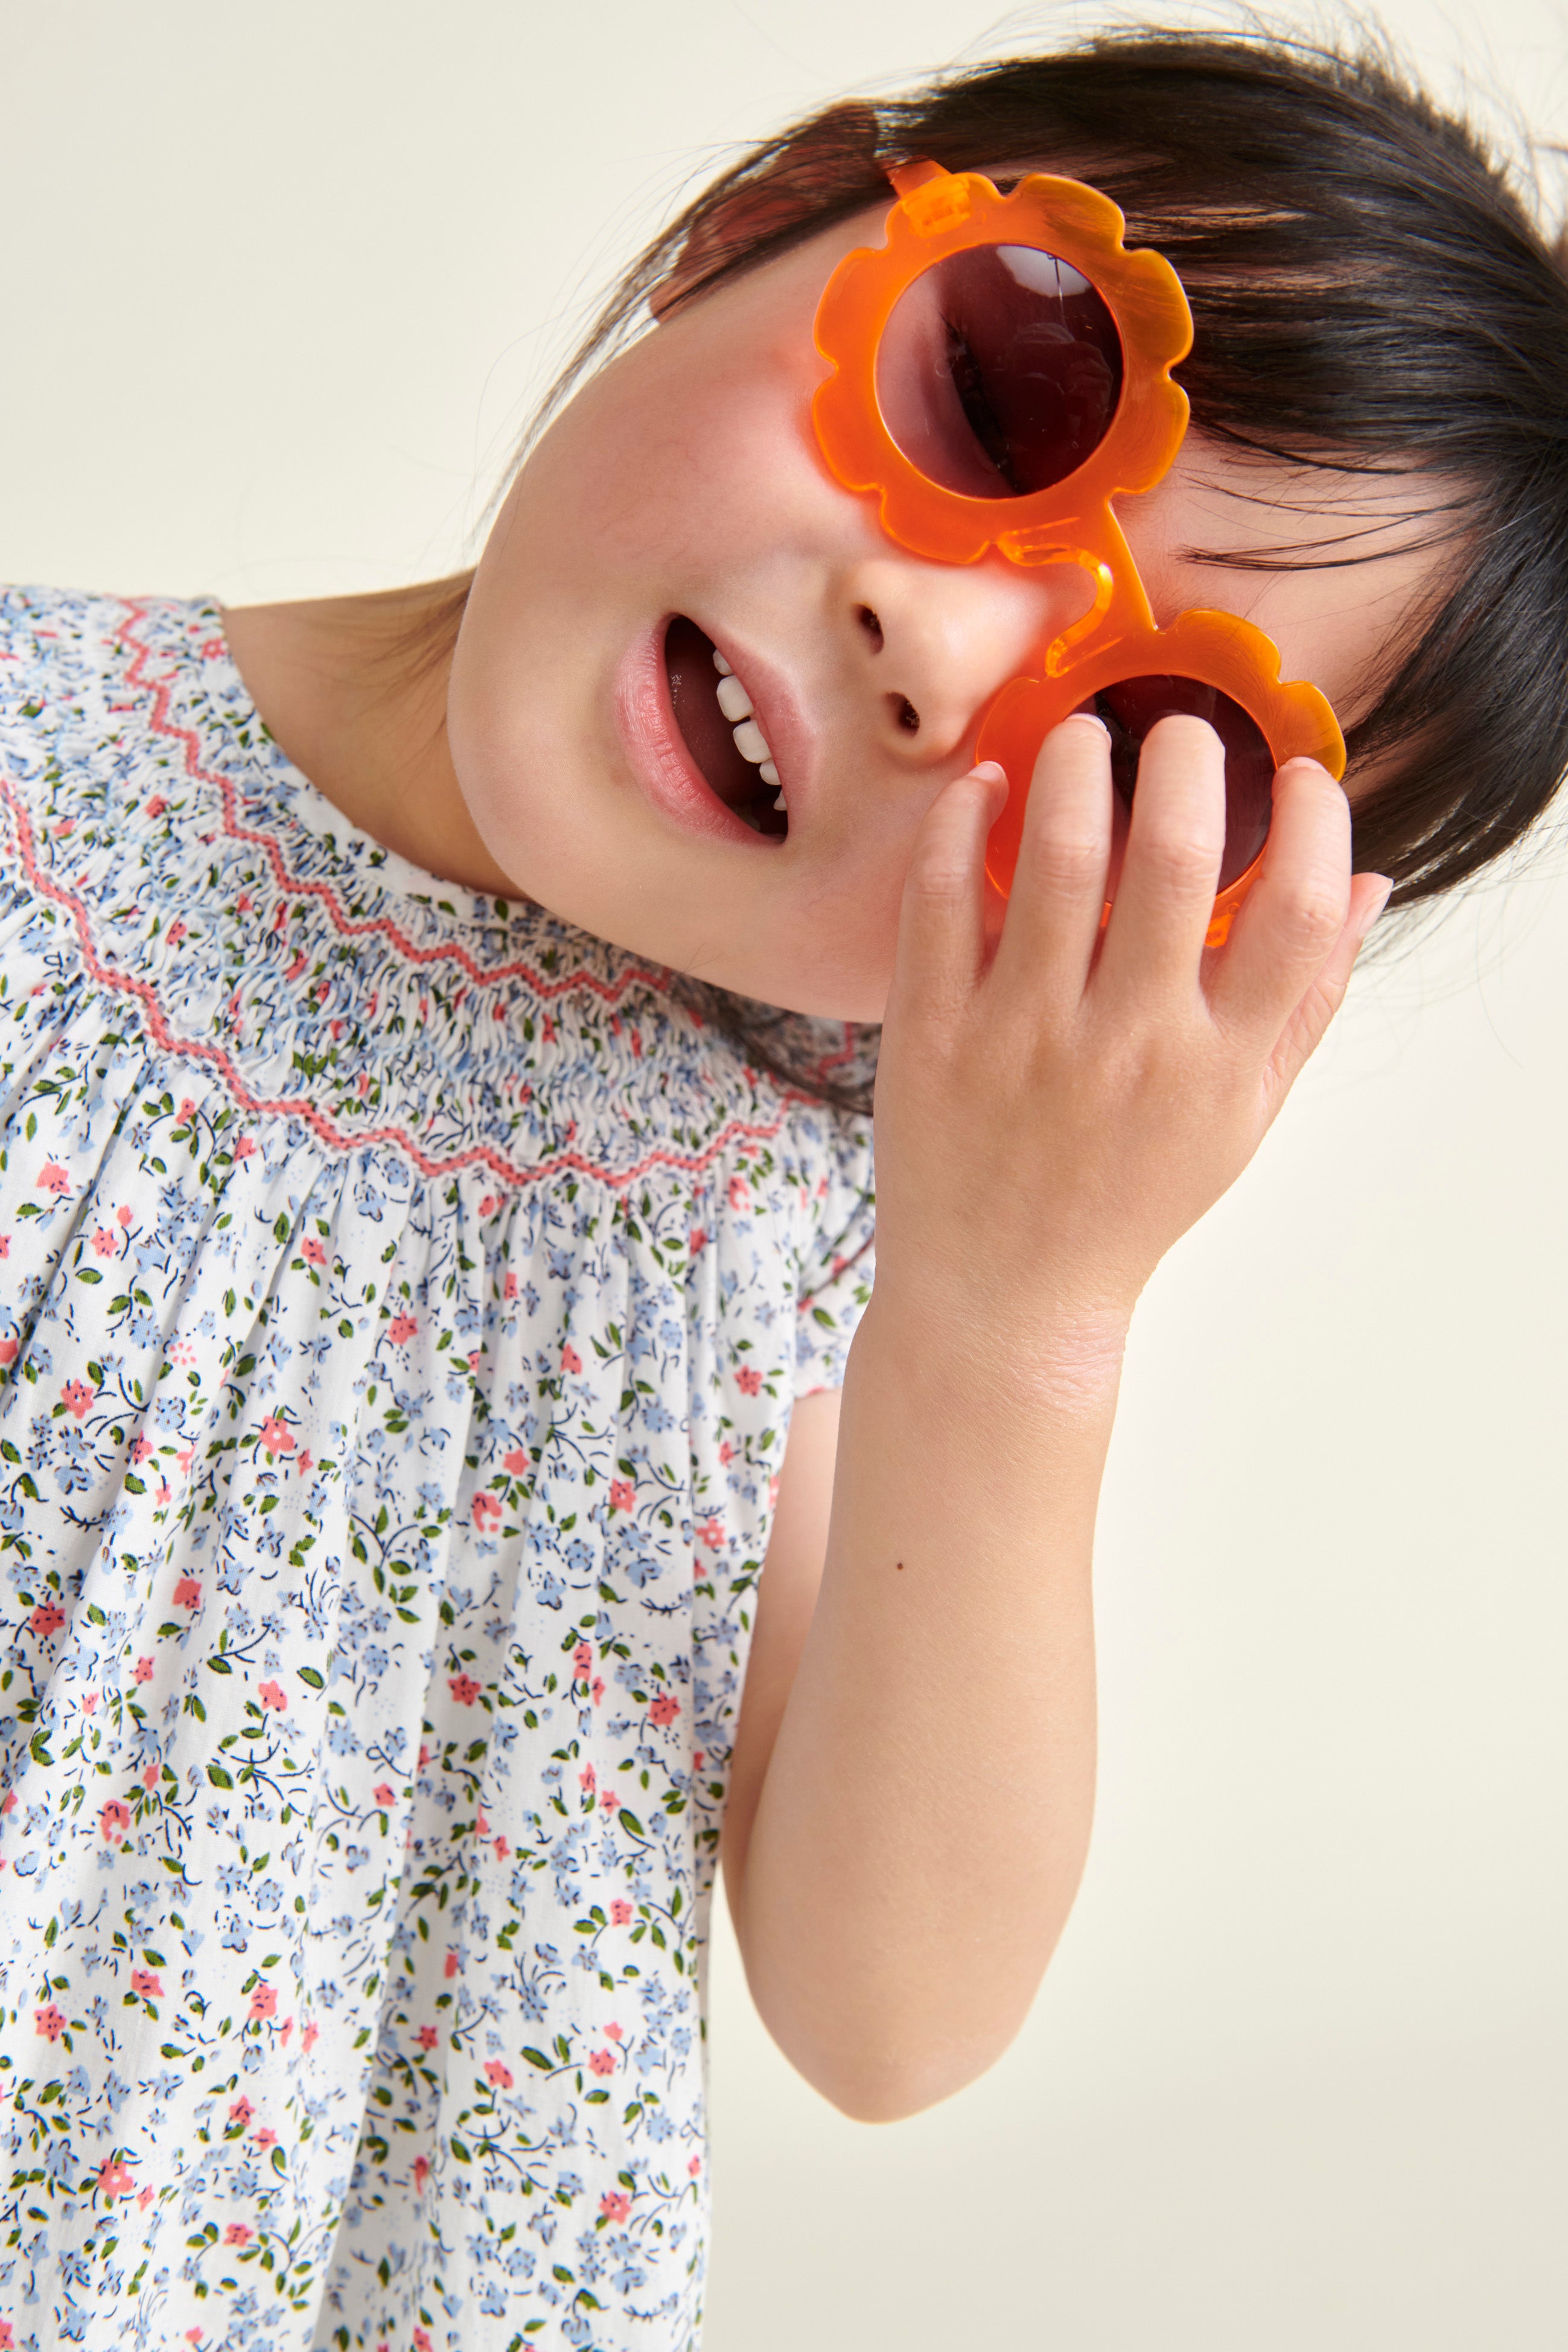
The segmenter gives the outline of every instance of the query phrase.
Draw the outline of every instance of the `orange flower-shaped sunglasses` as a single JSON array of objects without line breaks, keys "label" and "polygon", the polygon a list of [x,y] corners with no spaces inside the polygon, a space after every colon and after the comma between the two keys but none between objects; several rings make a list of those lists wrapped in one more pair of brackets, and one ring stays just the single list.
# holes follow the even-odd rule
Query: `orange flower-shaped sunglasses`
[{"label": "orange flower-shaped sunglasses", "polygon": [[1187,428],[1188,400],[1169,374],[1192,346],[1192,316],[1176,274],[1161,255],[1123,247],[1124,216],[1107,197],[1073,180],[1037,173],[1004,195],[987,177],[921,162],[889,174],[897,192],[882,247],[852,251],[835,270],[816,310],[816,344],[835,371],[815,394],[814,426],[826,465],[846,489],[879,499],[881,525],[896,542],[926,558],[969,564],[994,550],[1019,566],[1078,565],[1093,583],[1089,611],[1039,648],[1033,673],[1008,680],[984,712],[974,756],[1001,763],[1009,795],[987,841],[987,873],[1005,897],[1011,887],[1035,761],[1046,734],[1074,710],[1093,709],[1111,732],[1113,779],[1125,812],[1131,806],[1140,745],[1159,717],[1192,712],[1215,727],[1226,751],[1227,835],[1207,944],[1219,945],[1263,861],[1275,768],[1305,753],[1342,778],[1344,741],[1328,702],[1310,684],[1280,682],[1278,648],[1259,630],[1230,613],[1190,609],[1161,629],[1110,503],[1113,496],[1150,490],[1170,468]]}]

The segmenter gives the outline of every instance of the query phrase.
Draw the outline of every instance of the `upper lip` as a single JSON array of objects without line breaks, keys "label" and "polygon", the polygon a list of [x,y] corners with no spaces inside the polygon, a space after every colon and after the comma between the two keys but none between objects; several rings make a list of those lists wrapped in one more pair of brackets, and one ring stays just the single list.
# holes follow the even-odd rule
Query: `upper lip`
[{"label": "upper lip", "polygon": [[785,794],[792,832],[811,786],[805,781],[815,772],[816,739],[786,677],[755,648],[730,636],[696,614],[690,615],[711,639],[746,690],[757,725],[765,739]]}]

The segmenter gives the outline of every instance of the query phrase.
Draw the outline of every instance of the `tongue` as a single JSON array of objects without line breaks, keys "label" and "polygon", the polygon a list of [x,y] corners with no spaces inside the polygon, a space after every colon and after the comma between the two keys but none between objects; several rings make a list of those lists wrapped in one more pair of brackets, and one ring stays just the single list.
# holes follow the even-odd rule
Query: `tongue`
[{"label": "tongue", "polygon": [[788,827],[784,813],[773,810],[773,791],[763,783],[755,766],[744,759],[734,744],[731,727],[718,705],[716,691],[719,675],[713,665],[714,643],[685,615],[676,615],[668,626],[665,656],[675,718],[689,751],[709,785],[721,802],[759,830],[782,833]]}]

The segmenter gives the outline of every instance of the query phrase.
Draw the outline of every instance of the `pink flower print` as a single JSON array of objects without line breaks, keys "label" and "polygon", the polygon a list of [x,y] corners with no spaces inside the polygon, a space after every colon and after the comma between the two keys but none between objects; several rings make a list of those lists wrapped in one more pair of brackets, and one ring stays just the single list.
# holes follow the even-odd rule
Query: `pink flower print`
[{"label": "pink flower print", "polygon": [[672,1722],[679,1712],[679,1703],[672,1693],[666,1692],[660,1694],[652,1700],[649,1709],[650,1718],[655,1725],[662,1727]]},{"label": "pink flower print", "polygon": [[65,1612],[54,1602],[42,1602],[35,1607],[28,1619],[29,1627],[38,1638],[47,1638],[65,1622]]},{"label": "pink flower print", "polygon": [[488,2080],[496,2088],[510,2089],[514,2082],[511,2071],[500,2060],[492,2060],[486,2064],[484,2072]]},{"label": "pink flower print", "polygon": [[513,1475],[521,1475],[526,1474],[530,1466],[530,1456],[524,1448],[513,1447],[503,1457],[503,1467]]},{"label": "pink flower print", "polygon": [[237,2126],[242,2132],[247,2128],[254,2112],[251,2103],[242,2095],[232,2103],[228,2112],[228,2119],[231,2126]]},{"label": "pink flower print", "polygon": [[[415,2158],[413,2168],[416,2190],[422,2193],[427,2181],[431,2168],[429,2159],[423,2155]],[[416,2329],[416,2340],[424,2332]],[[429,2344],[429,2337],[426,2336],[426,2346]]]},{"label": "pink flower print", "polygon": [[701,2168],[700,2158],[695,2155],[689,2159],[688,2168],[689,2175],[693,2178],[700,2175]]},{"label": "pink flower print", "polygon": [[94,1230],[92,1237],[92,1246],[98,1256],[106,1257],[115,1254],[118,1244],[116,1235],[109,1227],[100,1226]]},{"label": "pink flower print", "polygon": [[121,2158],[115,2157],[105,2160],[98,2175],[98,2186],[104,2194],[110,2197],[124,2195],[135,2186],[133,2177]]},{"label": "pink flower print", "polygon": [[493,1850],[498,1859],[505,1859],[510,1851],[509,1841],[504,1834],[498,1834],[493,1841]]},{"label": "pink flower print", "polygon": [[163,1990],[159,1974],[154,1969],[133,1969],[132,1976],[132,1987],[133,1993],[144,1999],[152,2000],[163,1997]]},{"label": "pink flower print", "polygon": [[591,1693],[594,1704],[602,1703],[606,1686],[601,1677],[595,1677],[591,1685]]},{"label": "pink flower print", "polygon": [[593,1790],[596,1785],[596,1774],[595,1766],[590,1762],[584,1766],[579,1775],[580,1786],[586,1790]]},{"label": "pink flower print", "polygon": [[471,1509],[473,1521],[482,1533],[492,1533],[500,1525],[504,1508],[499,1496],[487,1492],[474,1495]]},{"label": "pink flower print", "polygon": [[615,2053],[608,2049],[601,2049],[591,2053],[589,2063],[591,2071],[595,2074],[602,2077],[614,2072],[616,2063]]},{"label": "pink flower print", "polygon": [[[488,1219],[493,1215],[499,1204],[497,1197],[492,1194],[488,1194],[480,1200],[479,1213],[482,1219]],[[499,1018],[501,1013],[499,1005],[496,1011]]]},{"label": "pink flower print", "polygon": [[84,1381],[67,1381],[62,1388],[62,1401],[68,1412],[79,1421],[84,1418],[95,1402],[97,1391]]},{"label": "pink flower print", "polygon": [[618,1809],[620,1801],[615,1790],[606,1790],[599,1793],[599,1809],[605,1812],[613,1813]]},{"label": "pink flower print", "polygon": [[693,1753],[692,1760],[694,1769],[700,1770],[703,1769],[704,1761],[704,1751],[697,1748]]},{"label": "pink flower print", "polygon": [[155,2190],[152,2184],[148,2182],[139,2193],[136,2201],[139,2208],[144,2210],[154,2198]]},{"label": "pink flower print", "polygon": [[427,2024],[421,2028],[415,2038],[418,2047],[426,2052],[436,2048],[439,2038],[437,2031],[434,2026]]},{"label": "pink flower print", "polygon": [[275,1412],[268,1416],[261,1428],[259,1444],[274,1455],[293,1452],[296,1443],[294,1433],[279,1414]]},{"label": "pink flower print", "polygon": [[15,2352],[15,2343],[10,2321],[0,2320],[0,2352]]},{"label": "pink flower print", "polygon": [[445,1958],[444,1972],[447,1979],[451,1979],[458,1974],[460,1969],[460,1963],[456,1950],[448,1948]]},{"label": "pink flower print", "polygon": [[706,1229],[698,1227],[691,1230],[689,1236],[689,1246],[691,1256],[695,1259],[707,1245],[710,1238]]},{"label": "pink flower print", "polygon": [[251,1991],[248,2015],[252,2022],[273,2019],[276,2013],[278,1995],[275,1988],[268,1984],[258,1984]]},{"label": "pink flower print", "polygon": [[721,1442],[719,1449],[721,1463],[726,1466],[735,1458],[735,1448],[727,1438]]},{"label": "pink flower print", "polygon": [[[15,1361],[19,1351],[19,1340],[13,1335],[9,1335],[0,1341],[0,1364],[9,1365]],[[8,1255],[8,1242],[5,1246],[0,1248],[0,1256]]]},{"label": "pink flower print", "polygon": [[593,1663],[593,1652],[591,1644],[584,1640],[579,1640],[573,1652],[573,1661],[575,1678],[585,1677]]},{"label": "pink flower print", "polygon": [[313,1457],[309,1448],[301,1450],[296,1458],[296,1467],[302,1473],[309,1473],[313,1466]]},{"label": "pink flower print", "polygon": [[169,804],[167,800],[163,794],[153,794],[145,804],[145,812],[151,818],[155,818],[164,813]]},{"label": "pink flower print", "polygon": [[508,1302],[515,1301],[521,1294],[516,1273],[509,1270],[505,1276],[503,1289],[504,1297]]},{"label": "pink flower print", "polygon": [[751,1202],[748,1182],[743,1176],[737,1174],[730,1180],[727,1194],[728,1203],[732,1210],[742,1212],[749,1210]]},{"label": "pink flower print", "polygon": [[391,1806],[395,1801],[395,1792],[390,1785],[384,1781],[377,1784],[372,1793],[377,1805],[384,1808]]},{"label": "pink flower print", "polygon": [[258,1147],[254,1139],[247,1135],[243,1135],[236,1139],[233,1148],[233,1157],[237,1160],[243,1160],[255,1154]]},{"label": "pink flower print", "polygon": [[416,2327],[413,2332],[413,2341],[416,2352],[432,2352],[432,2345],[430,2336],[427,2331],[422,2327]]},{"label": "pink flower print", "polygon": [[308,2053],[319,2038],[319,2027],[312,2021],[306,2024],[301,2030],[300,2037],[302,2049]]},{"label": "pink flower print", "polygon": [[187,1577],[180,1580],[175,1585],[173,1596],[173,1605],[179,1608],[194,1609],[199,1606],[202,1599],[202,1586],[196,1579]]},{"label": "pink flower print", "polygon": [[154,1450],[151,1441],[143,1434],[140,1434],[132,1441],[130,1450],[130,1458],[133,1463],[140,1465],[151,1457]]},{"label": "pink flower print", "polygon": [[194,1458],[195,1448],[190,1444],[178,1449],[176,1453],[176,1464],[181,1474],[185,1475],[189,1473]]},{"label": "pink flower print", "polygon": [[626,1479],[616,1479],[610,1482],[609,1495],[612,1510],[629,1513],[634,1509],[636,1492],[634,1481]]},{"label": "pink flower print", "polygon": [[698,1540],[708,1548],[715,1549],[721,1547],[723,1541],[722,1525],[718,1516],[711,1516],[697,1523],[695,1532]]},{"label": "pink flower print", "polygon": [[153,1660],[149,1656],[142,1656],[137,1659],[133,1672],[134,1681],[139,1685],[150,1679],[153,1672]]},{"label": "pink flower print", "polygon": [[574,1376],[582,1371],[582,1360],[569,1342],[563,1345],[562,1354],[563,1370]]},{"label": "pink flower print", "polygon": [[84,1693],[81,1703],[84,1712],[90,1715],[96,1711],[99,1695],[96,1691]]},{"label": "pink flower print", "polygon": [[271,2148],[277,2142],[277,2134],[269,2128],[263,2128],[252,2135],[252,2145],[257,2150],[264,2152]]},{"label": "pink flower print", "polygon": [[452,1696],[461,1705],[472,1705],[480,1696],[481,1687],[479,1682],[464,1672],[448,1678],[448,1685]]},{"label": "pink flower print", "polygon": [[604,2029],[606,2038],[617,2042],[622,2039],[623,2030],[618,2022],[610,2022]]},{"label": "pink flower print", "polygon": [[121,1800],[110,1799],[101,1808],[99,1816],[100,1833],[107,1842],[122,1839],[129,1827],[131,1817],[128,1806]]},{"label": "pink flower print", "polygon": [[8,1790],[3,1801],[0,1801],[0,1816],[7,1814],[16,1808],[17,1801],[15,1790]]},{"label": "pink flower print", "polygon": [[49,1192],[58,1197],[70,1189],[70,1181],[67,1171],[57,1163],[47,1163],[38,1177],[37,1189]]},{"label": "pink flower print", "polygon": [[610,1907],[610,1915],[613,1925],[621,1926],[629,1924],[633,1916],[633,1909],[629,1901],[618,1898],[612,1901]]},{"label": "pink flower print", "polygon": [[301,1255],[307,1264],[319,1267],[326,1263],[326,1252],[321,1243],[314,1238],[306,1238],[301,1244]]},{"label": "pink flower print", "polygon": [[485,1811],[482,1805],[477,1809],[475,1825],[477,1832],[481,1835],[489,1835],[490,1825]]},{"label": "pink flower print", "polygon": [[610,2191],[602,2196],[599,2210],[602,2216],[615,2221],[621,2221],[627,2218],[630,2210],[629,2198],[622,2191]]},{"label": "pink flower print", "polygon": [[229,2222],[226,2228],[223,2242],[225,2245],[243,2248],[248,2244],[254,2233],[249,2226],[239,2222]]},{"label": "pink flower print", "polygon": [[150,1791],[157,1786],[160,1777],[160,1767],[155,1764],[149,1764],[143,1770],[142,1778],[144,1787]]},{"label": "pink flower print", "polygon": [[744,1366],[739,1369],[736,1375],[737,1384],[744,1394],[754,1397],[763,1386],[762,1374],[755,1367]]},{"label": "pink flower print", "polygon": [[[193,1098],[185,1097],[179,1104],[177,1113],[177,1122],[183,1125],[192,1118],[195,1110],[195,1105]],[[170,936],[174,938],[174,932],[172,929]],[[183,925],[181,929],[183,934]]]},{"label": "pink flower print", "polygon": [[35,2031],[52,2043],[58,2040],[67,2024],[66,2017],[52,2001],[35,2009]]},{"label": "pink flower print", "polygon": [[275,1678],[260,1685],[258,1688],[258,1696],[264,1707],[285,1711],[288,1706],[287,1693]]},{"label": "pink flower print", "polygon": [[124,1228],[129,1228],[132,1222],[132,1212],[129,1206],[122,1204],[116,1212],[117,1222]]},{"label": "pink flower print", "polygon": [[389,1327],[389,1335],[394,1344],[404,1345],[415,1335],[418,1328],[416,1318],[405,1310],[402,1310],[392,1318]]}]

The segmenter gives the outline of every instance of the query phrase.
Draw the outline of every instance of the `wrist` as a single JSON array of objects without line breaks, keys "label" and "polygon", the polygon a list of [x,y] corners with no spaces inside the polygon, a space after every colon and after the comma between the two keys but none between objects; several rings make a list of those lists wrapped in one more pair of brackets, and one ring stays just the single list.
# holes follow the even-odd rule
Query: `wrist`
[{"label": "wrist", "polygon": [[1098,1414],[1114,1408],[1131,1318],[1131,1305],[1055,1297],[1025,1300],[1000,1297],[1003,1285],[901,1282],[879,1262],[873,1291],[849,1359],[896,1370],[899,1379],[938,1387],[949,1398],[968,1393],[992,1410]]}]

